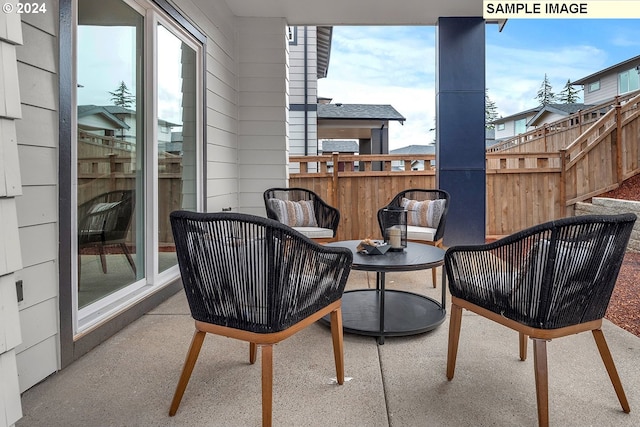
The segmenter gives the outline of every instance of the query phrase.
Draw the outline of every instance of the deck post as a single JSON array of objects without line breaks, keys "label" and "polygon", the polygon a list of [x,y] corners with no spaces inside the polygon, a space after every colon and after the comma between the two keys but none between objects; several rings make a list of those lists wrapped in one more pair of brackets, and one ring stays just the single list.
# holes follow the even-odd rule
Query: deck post
[{"label": "deck post", "polygon": [[484,243],[486,224],[486,167],[485,154],[486,148],[485,127],[485,21],[480,17],[443,17],[438,20],[437,28],[436,109],[436,154],[437,186],[451,193],[451,201],[447,218],[447,228],[444,238],[444,245]]}]

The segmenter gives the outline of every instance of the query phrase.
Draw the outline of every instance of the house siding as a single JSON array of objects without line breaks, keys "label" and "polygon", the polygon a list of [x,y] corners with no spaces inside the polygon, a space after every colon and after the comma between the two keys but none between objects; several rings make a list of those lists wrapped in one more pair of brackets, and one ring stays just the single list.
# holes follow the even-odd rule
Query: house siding
[{"label": "house siding", "polygon": [[22,268],[21,250],[16,199],[22,192],[21,174],[18,159],[19,155],[18,142],[15,123],[21,116],[18,65],[16,52],[23,39],[20,15],[4,13],[0,15],[0,92],[3,98],[0,102],[0,380],[0,426],[13,425],[23,416],[20,399],[20,387],[17,358],[17,349],[24,340],[20,322],[20,311],[16,288],[16,272]]},{"label": "house siding", "polygon": [[288,111],[289,81],[288,68],[288,42],[286,32],[286,22],[279,18],[237,18],[239,39],[239,101],[238,157],[239,201],[238,209],[243,212],[265,216],[262,194],[266,188],[286,186],[288,177],[287,167],[289,150],[288,141],[289,116]]},{"label": "house siding", "polygon": [[189,2],[181,1],[179,8],[185,17],[195,24],[207,37],[205,60],[205,101],[206,141],[204,154],[206,161],[206,189],[204,210],[211,212],[229,208],[238,210],[238,137],[238,60],[237,31],[234,17],[224,2],[211,2],[207,4],[207,9],[203,10]]},{"label": "house siding", "polygon": [[[23,281],[24,299],[20,304],[20,320],[23,332],[23,343],[17,350],[17,363],[20,376],[20,392],[24,391],[59,369],[58,350],[56,345],[58,330],[57,270],[58,250],[57,217],[58,207],[58,164],[57,65],[56,4],[48,5],[47,14],[33,15],[23,15],[24,45],[17,49],[17,55],[23,116],[17,126],[19,161],[22,174],[22,194],[17,200],[19,224],[19,238],[22,250],[23,269],[15,275]],[[41,325],[41,327],[31,327],[27,325]]]},{"label": "house siding", "polygon": [[[317,155],[318,151],[317,130],[317,41],[317,26],[297,26],[297,43],[289,45],[289,63],[290,105],[298,108],[291,108],[289,114],[289,148],[291,156],[302,155]],[[295,164],[290,167],[290,173],[299,172],[299,165]],[[306,77],[305,74],[305,27],[306,31]],[[307,105],[306,118],[303,106]]]},{"label": "house siding", "polygon": [[596,79],[584,85],[584,104],[598,104],[614,98],[614,97],[618,95],[618,71],[613,71],[612,74],[599,77],[600,83],[600,89],[591,93],[588,90],[589,83],[597,81],[599,79]]},{"label": "house siding", "polygon": [[[525,118],[527,123],[534,117],[536,113],[534,112],[526,116],[521,116],[513,118],[503,122],[505,126],[503,130],[498,130],[496,125],[495,135],[495,139],[498,140],[510,138],[516,136],[515,129],[515,121]],[[525,129],[529,130],[530,128]]]}]

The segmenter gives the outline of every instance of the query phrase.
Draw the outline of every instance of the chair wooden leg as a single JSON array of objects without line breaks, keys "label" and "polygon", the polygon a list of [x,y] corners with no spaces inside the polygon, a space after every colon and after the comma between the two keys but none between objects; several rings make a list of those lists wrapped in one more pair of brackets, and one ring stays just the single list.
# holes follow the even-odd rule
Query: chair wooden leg
[{"label": "chair wooden leg", "polygon": [[258,347],[256,343],[251,342],[250,345],[250,353],[249,358],[250,364],[254,364],[257,358],[257,347]]},{"label": "chair wooden leg", "polygon": [[97,247],[98,247],[101,264],[102,270],[105,275],[107,273],[107,269],[106,258],[104,251],[104,248],[102,244],[98,244]]},{"label": "chair wooden leg", "polygon": [[203,343],[206,333],[201,331],[195,331],[183,368],[170,408],[169,415],[174,416],[178,408],[193,370]]},{"label": "chair wooden leg", "polygon": [[436,267],[435,267],[431,269],[432,273],[432,280],[433,288],[436,288],[437,282],[437,278]]},{"label": "chair wooden leg", "polygon": [[452,380],[454,376],[460,332],[462,316],[462,308],[452,303],[451,308],[449,334],[448,350],[446,375],[448,380]]},{"label": "chair wooden leg", "polygon": [[628,402],[619,376],[602,330],[598,329],[591,331],[595,340],[600,354],[622,408],[625,413],[630,413],[630,407]]},{"label": "chair wooden leg", "polygon": [[342,314],[341,307],[336,310],[331,312],[331,329],[333,344],[334,357],[336,369],[337,381],[341,386],[344,382],[344,354],[343,337]]},{"label": "chair wooden leg", "polygon": [[549,427],[548,397],[548,378],[547,359],[546,340],[540,339],[533,339],[534,363],[534,368],[536,388],[538,415],[538,421],[539,427]]},{"label": "chair wooden leg", "polygon": [[137,275],[137,272],[135,263],[128,248],[125,243],[120,243],[120,246],[128,261],[133,271],[134,275]]},{"label": "chair wooden leg", "polygon": [[271,427],[272,423],[272,410],[273,388],[273,345],[269,344],[270,345],[263,345],[261,350],[262,364],[262,427]]},{"label": "chair wooden leg", "polygon": [[520,332],[519,335],[519,356],[521,361],[525,361],[527,357],[527,342],[528,336]]}]

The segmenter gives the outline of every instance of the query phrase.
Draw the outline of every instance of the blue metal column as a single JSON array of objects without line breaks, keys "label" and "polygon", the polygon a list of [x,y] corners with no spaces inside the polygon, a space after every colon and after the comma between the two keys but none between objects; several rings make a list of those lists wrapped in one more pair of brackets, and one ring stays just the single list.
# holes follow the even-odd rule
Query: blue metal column
[{"label": "blue metal column", "polygon": [[451,200],[444,238],[444,245],[485,243],[486,182],[485,159],[485,21],[480,17],[439,18],[437,29],[436,82],[436,137],[437,181],[438,187],[450,192]]}]

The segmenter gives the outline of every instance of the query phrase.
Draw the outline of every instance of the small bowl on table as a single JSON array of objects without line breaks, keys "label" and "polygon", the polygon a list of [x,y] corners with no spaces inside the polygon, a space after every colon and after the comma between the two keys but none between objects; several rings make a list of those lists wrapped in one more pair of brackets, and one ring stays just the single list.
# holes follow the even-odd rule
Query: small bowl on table
[{"label": "small bowl on table", "polygon": [[372,255],[382,255],[384,254],[390,249],[391,245],[383,243],[374,246],[372,245],[363,244],[365,250],[367,254]]}]

